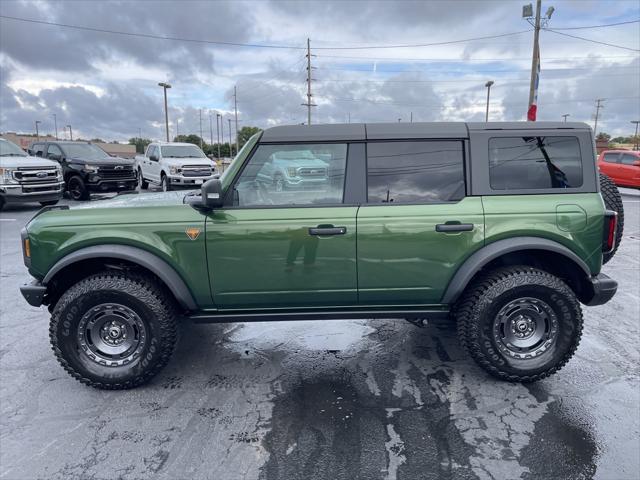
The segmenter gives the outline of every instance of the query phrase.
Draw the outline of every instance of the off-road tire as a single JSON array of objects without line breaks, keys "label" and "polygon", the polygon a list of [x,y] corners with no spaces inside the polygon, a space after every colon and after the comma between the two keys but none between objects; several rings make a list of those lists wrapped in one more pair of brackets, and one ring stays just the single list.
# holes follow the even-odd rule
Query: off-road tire
[{"label": "off-road tire", "polygon": [[[62,295],[53,310],[50,325],[50,340],[55,356],[64,369],[74,378],[84,384],[101,389],[115,390],[134,388],[147,382],[159,372],[168,362],[175,348],[177,341],[176,309],[169,292],[150,278],[132,273],[106,271],[86,278],[75,284]],[[80,347],[78,336],[78,327],[81,320],[90,310],[107,302],[123,305],[136,313],[144,324],[146,341],[138,357],[123,365],[115,366],[102,365],[92,360]]]},{"label": "off-road tire", "polygon": [[138,170],[139,180],[139,184],[140,188],[144,190],[148,189],[149,185],[149,183],[145,180],[143,176],[142,170],[140,167]]},{"label": "off-road tire", "polygon": [[161,177],[161,190],[167,192],[172,190],[172,186],[168,177],[163,173]]},{"label": "off-road tire", "polygon": [[[90,199],[90,195],[82,178],[78,175],[72,175],[67,181],[67,190],[70,196],[73,200],[80,201],[85,201]],[[72,186],[73,188],[73,194],[72,191]]]},{"label": "off-road tire", "polygon": [[619,246],[622,239],[624,227],[624,207],[620,193],[614,182],[606,175],[600,173],[600,189],[606,208],[617,212],[618,214],[615,245],[612,252],[603,254],[603,264],[606,264],[615,254]]},{"label": "off-road tire", "polygon": [[59,203],[59,200],[49,200],[51,201],[47,201],[39,202],[41,206],[45,207],[46,206],[51,206],[55,205]]},{"label": "off-road tire", "polygon": [[[549,376],[563,367],[573,355],[580,341],[583,325],[582,311],[579,302],[571,289],[560,279],[546,272],[527,266],[513,266],[500,268],[483,275],[466,290],[455,306],[454,313],[457,323],[458,338],[461,345],[482,368],[495,377],[512,382],[533,382]],[[499,341],[494,334],[494,321],[501,310],[511,302],[521,297],[531,297],[545,302],[554,312],[557,323],[557,333],[549,347],[541,354],[532,358],[514,358],[504,353],[499,346]]]}]

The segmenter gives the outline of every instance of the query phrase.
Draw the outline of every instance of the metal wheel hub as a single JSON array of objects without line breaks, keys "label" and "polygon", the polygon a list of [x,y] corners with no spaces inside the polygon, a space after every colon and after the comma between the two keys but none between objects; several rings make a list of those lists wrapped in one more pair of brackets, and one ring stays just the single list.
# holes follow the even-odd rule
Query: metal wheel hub
[{"label": "metal wheel hub", "polygon": [[513,358],[522,359],[533,358],[545,352],[554,342],[558,332],[558,322],[556,314],[548,304],[540,299],[529,297],[523,297],[509,302],[499,311],[494,320],[493,327],[493,333],[495,342],[501,352]]},{"label": "metal wheel hub", "polygon": [[85,313],[78,324],[77,333],[77,340],[81,351],[94,362],[101,365],[114,367],[124,365],[136,359],[141,353],[147,341],[146,327],[137,313],[128,307],[114,303],[105,303],[94,307]]}]

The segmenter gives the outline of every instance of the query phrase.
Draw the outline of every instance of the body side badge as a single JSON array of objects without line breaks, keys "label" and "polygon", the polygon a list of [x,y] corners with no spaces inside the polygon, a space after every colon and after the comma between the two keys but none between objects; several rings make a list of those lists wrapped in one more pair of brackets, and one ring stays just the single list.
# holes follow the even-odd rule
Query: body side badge
[{"label": "body side badge", "polygon": [[196,227],[188,227],[185,231],[186,235],[192,240],[196,240],[198,237],[201,231],[201,229]]}]

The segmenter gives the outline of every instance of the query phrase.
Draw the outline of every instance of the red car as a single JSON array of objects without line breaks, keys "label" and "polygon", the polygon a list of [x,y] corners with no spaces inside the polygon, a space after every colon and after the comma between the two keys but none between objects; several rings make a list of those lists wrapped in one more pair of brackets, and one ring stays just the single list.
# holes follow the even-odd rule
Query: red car
[{"label": "red car", "polygon": [[598,159],[598,166],[601,172],[610,177],[616,185],[625,187],[640,188],[640,151],[618,150],[608,150],[601,153]]}]

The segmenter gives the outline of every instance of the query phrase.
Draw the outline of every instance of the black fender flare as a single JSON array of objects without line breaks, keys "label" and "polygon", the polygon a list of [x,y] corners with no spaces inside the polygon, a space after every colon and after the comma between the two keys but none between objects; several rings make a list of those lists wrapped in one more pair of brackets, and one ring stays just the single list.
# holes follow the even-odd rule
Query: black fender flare
[{"label": "black fender flare", "polygon": [[483,267],[496,258],[509,253],[525,250],[539,250],[548,251],[560,254],[566,257],[582,269],[586,278],[590,279],[592,275],[586,263],[576,254],[568,248],[558,242],[538,237],[514,237],[493,242],[483,247],[468,257],[458,269],[445,290],[441,303],[446,304],[453,304],[457,300],[473,277]]},{"label": "black fender flare", "polygon": [[171,291],[180,305],[187,310],[198,310],[197,305],[189,289],[184,281],[174,268],[169,265],[165,260],[146,250],[131,246],[116,244],[106,244],[82,248],[70,253],[55,263],[42,280],[42,284],[46,286],[56,274],[68,266],[80,261],[97,258],[126,260],[147,269],[156,275]]}]

